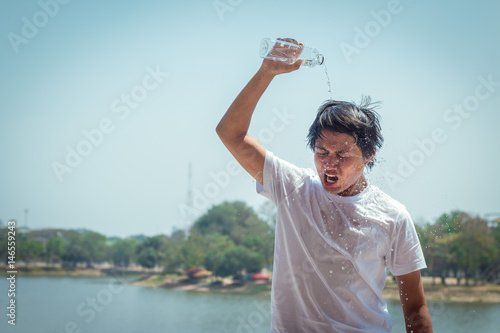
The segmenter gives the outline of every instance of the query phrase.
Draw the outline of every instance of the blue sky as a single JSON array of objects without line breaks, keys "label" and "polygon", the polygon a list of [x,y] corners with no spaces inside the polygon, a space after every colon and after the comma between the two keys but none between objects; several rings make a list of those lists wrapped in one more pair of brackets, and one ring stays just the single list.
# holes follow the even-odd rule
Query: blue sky
[{"label": "blue sky", "polygon": [[[385,144],[378,156],[378,162],[367,178],[404,204],[419,224],[457,208],[481,216],[499,211],[498,126],[500,119],[500,38],[499,3],[494,1],[321,1],[257,1],[231,0],[209,1],[70,1],[43,0],[30,2],[2,1],[0,12],[0,220],[15,218],[24,225],[24,209],[29,209],[29,228],[86,228],[111,236],[169,233],[190,223],[183,211],[188,191],[188,170],[191,163],[196,214],[226,200],[243,200],[258,209],[265,200],[256,194],[253,179],[236,166],[213,130],[232,101],[260,66],[258,49],[261,38],[292,37],[319,50],[325,57],[335,99],[359,101],[363,94],[383,102],[380,111]],[[306,149],[305,135],[319,105],[329,97],[323,65],[277,77],[259,103],[250,129],[273,153],[302,167],[312,167],[312,153]]]}]

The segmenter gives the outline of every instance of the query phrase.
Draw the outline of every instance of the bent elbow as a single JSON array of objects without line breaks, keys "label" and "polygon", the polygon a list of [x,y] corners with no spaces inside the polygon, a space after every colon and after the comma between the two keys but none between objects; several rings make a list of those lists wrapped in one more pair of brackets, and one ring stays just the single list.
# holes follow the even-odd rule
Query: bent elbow
[{"label": "bent elbow", "polygon": [[216,126],[215,130],[220,139],[223,141],[224,137],[224,132],[225,132],[222,124],[220,123]]}]

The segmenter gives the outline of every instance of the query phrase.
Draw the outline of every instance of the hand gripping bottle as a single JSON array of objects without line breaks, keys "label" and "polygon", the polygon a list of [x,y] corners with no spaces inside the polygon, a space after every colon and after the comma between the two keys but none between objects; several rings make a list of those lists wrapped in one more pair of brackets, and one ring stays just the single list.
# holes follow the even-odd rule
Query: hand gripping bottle
[{"label": "hand gripping bottle", "polygon": [[269,38],[264,38],[261,43],[260,48],[260,57],[277,61],[282,61],[291,64],[295,63],[298,60],[303,60],[302,66],[311,67],[318,65],[322,65],[324,61],[324,57],[315,48],[311,48],[303,45],[299,45],[294,39],[282,39],[272,40]]}]

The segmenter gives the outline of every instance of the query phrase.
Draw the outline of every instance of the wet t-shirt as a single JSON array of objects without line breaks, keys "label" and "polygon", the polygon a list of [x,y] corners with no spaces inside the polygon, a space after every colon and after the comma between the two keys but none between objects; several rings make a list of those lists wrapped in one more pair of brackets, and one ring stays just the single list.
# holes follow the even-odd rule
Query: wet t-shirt
[{"label": "wet t-shirt", "polygon": [[277,216],[271,304],[272,316],[272,332],[390,332],[393,322],[381,294],[386,280],[386,267],[397,277],[427,267],[413,223],[405,207],[371,184],[357,196],[343,197],[325,191],[317,174],[311,169],[299,168],[274,156],[271,152],[266,151],[263,186],[257,182],[257,191],[272,201],[277,207]]}]

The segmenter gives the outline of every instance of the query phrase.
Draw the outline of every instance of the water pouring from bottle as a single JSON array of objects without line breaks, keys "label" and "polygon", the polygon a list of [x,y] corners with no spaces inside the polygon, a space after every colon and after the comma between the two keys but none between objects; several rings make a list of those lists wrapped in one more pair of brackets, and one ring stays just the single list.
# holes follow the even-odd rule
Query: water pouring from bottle
[{"label": "water pouring from bottle", "polygon": [[292,39],[282,39],[272,40],[269,38],[264,38],[261,43],[260,48],[260,56],[263,58],[294,64],[297,60],[303,60],[302,66],[308,67],[312,67],[323,64],[325,58],[315,49],[298,43]]},{"label": "water pouring from bottle", "polygon": [[327,79],[328,91],[332,100],[332,92],[330,80],[326,66],[324,64],[324,56],[321,54],[314,48],[299,44],[296,40],[288,38],[279,38],[275,40],[269,38],[265,38],[261,41],[260,50],[260,57],[276,61],[281,61],[290,64],[292,64],[299,60],[303,61],[301,66],[308,67],[314,67],[317,65],[324,65],[325,74]]}]

